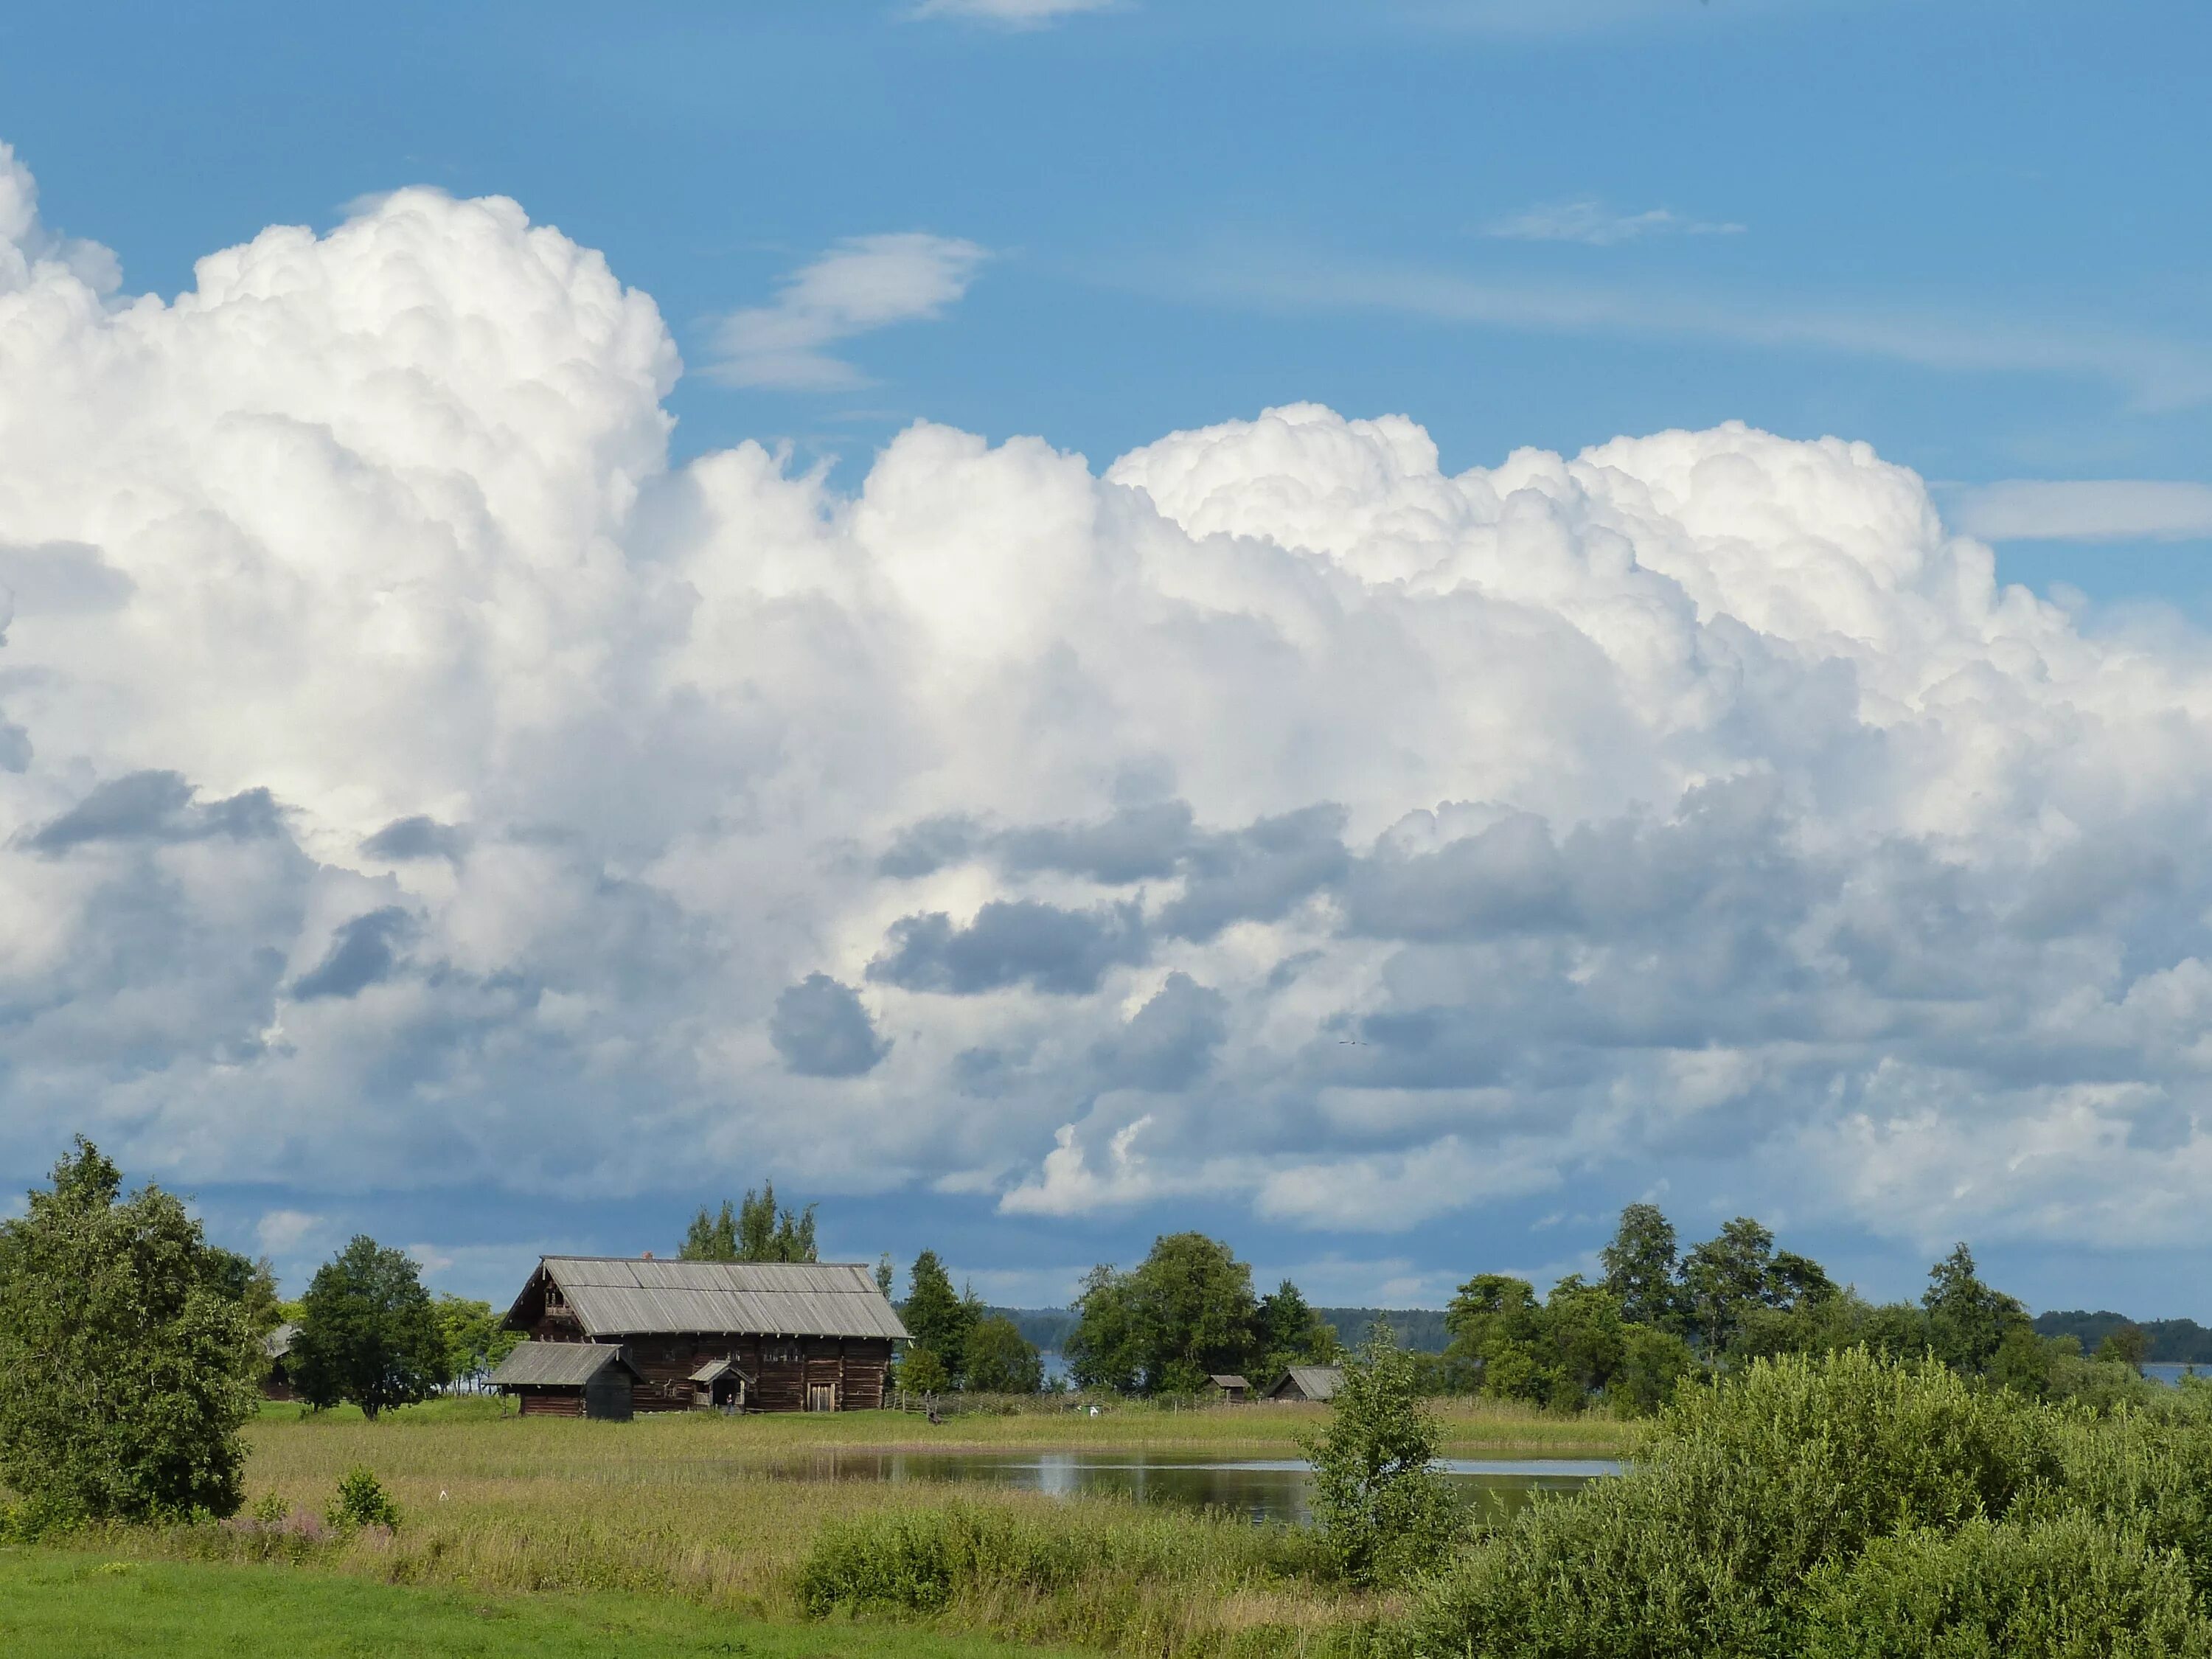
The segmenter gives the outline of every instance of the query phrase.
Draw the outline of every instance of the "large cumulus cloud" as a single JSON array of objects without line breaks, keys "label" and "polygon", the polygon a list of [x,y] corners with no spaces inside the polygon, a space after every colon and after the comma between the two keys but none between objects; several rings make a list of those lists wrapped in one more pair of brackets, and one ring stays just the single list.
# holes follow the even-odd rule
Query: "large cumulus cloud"
[{"label": "large cumulus cloud", "polygon": [[1859,445],[1724,428],[1638,438],[1447,476],[1419,426],[1300,406],[1164,439],[1099,471],[1045,444],[916,425],[886,447],[853,495],[753,444],[671,466],[663,402],[679,366],[652,301],[513,203],[400,191],[323,236],[283,228],[207,258],[177,298],[118,297],[110,260],[40,226],[28,173],[0,157],[0,1150],[16,1164],[82,1122],[178,1177],[393,1185],[460,1180],[608,1193],[769,1162],[816,1190],[931,1184],[1046,1214],[1201,1196],[1314,1228],[1383,1228],[1580,1178],[1698,1169],[1881,1231],[2203,1238],[2212,882],[2203,860],[2212,678],[2194,637],[2097,635],[1994,574],[1988,549],[1946,532],[1919,479]]}]

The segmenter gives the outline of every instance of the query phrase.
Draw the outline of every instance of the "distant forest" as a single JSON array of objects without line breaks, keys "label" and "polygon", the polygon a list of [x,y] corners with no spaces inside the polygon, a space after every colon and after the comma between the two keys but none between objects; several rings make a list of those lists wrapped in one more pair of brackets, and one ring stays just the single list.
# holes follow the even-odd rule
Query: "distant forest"
[{"label": "distant forest", "polygon": [[2142,1330],[2149,1341],[2145,1358],[2148,1362],[2212,1364],[2212,1331],[2188,1318],[2133,1322],[2118,1312],[2075,1310],[2048,1311],[2035,1317],[2033,1327],[2039,1334],[2048,1337],[2075,1337],[2080,1340],[2084,1353],[2094,1354],[2106,1335],[2124,1326],[2134,1324]]},{"label": "distant forest", "polygon": [[[1444,1327],[1444,1313],[1439,1310],[1389,1310],[1324,1307],[1315,1310],[1348,1348],[1358,1345],[1376,1317],[1388,1315],[1400,1346],[1416,1352],[1442,1353],[1449,1340]],[[987,1312],[1012,1320],[1026,1340],[1048,1352],[1062,1352],[1078,1322],[1075,1313],[1065,1309],[1033,1310],[993,1308]]]}]

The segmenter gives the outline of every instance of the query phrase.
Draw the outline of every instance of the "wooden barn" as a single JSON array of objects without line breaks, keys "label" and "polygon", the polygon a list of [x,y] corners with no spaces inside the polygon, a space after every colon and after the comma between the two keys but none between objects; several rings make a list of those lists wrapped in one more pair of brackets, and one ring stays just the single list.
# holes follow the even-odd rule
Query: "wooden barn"
[{"label": "wooden barn", "polygon": [[1243,1403],[1249,1400],[1251,1385],[1243,1376],[1237,1374],[1213,1374],[1209,1376],[1209,1382],[1217,1400],[1223,1403]]},{"label": "wooden barn", "polygon": [[1267,1399],[1274,1401],[1327,1401],[1332,1399],[1343,1381],[1344,1372],[1340,1366],[1293,1366],[1267,1393]]},{"label": "wooden barn", "polygon": [[855,1264],[736,1263],[605,1257],[544,1256],[503,1322],[532,1339],[515,1352],[560,1344],[612,1344],[634,1374],[634,1410],[828,1411],[875,1408],[884,1404],[893,1343],[908,1334],[867,1267]]},{"label": "wooden barn", "polygon": [[519,1344],[490,1375],[489,1383],[519,1398],[521,1414],[580,1417],[599,1420],[629,1420],[633,1414],[638,1373],[618,1346],[590,1342],[532,1340]]}]

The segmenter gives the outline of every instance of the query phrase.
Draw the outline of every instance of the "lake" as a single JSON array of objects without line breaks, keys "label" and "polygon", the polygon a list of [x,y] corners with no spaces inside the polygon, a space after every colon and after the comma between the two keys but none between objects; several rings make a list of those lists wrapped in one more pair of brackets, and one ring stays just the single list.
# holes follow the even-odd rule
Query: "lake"
[{"label": "lake", "polygon": [[[771,1475],[797,1480],[987,1485],[1060,1497],[1121,1496],[1141,1502],[1226,1511],[1256,1522],[1309,1522],[1311,1470],[1303,1460],[1214,1456],[1182,1451],[930,1452],[827,1450],[777,1461],[768,1468]],[[1573,1490],[1589,1480],[1620,1473],[1624,1465],[1610,1460],[1530,1459],[1444,1459],[1436,1467],[1486,1519],[1510,1514],[1539,1492]]]}]

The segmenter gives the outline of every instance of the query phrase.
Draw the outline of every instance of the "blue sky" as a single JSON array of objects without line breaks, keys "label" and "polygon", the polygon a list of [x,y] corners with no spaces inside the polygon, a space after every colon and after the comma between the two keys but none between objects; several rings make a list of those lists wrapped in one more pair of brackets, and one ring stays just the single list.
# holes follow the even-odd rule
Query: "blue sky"
[{"label": "blue sky", "polygon": [[[1280,0],[912,5],[823,0],[813,4],[20,8],[0,21],[0,136],[36,176],[44,224],[114,250],[126,294],[179,295],[201,257],[289,223],[326,233],[400,186],[513,198],[653,299],[687,371],[664,396],[674,468],[751,439],[787,447],[791,477],[819,464],[840,499],[866,488],[880,451],[917,419],[1002,441],[1033,434],[1099,471],[1139,446],[1293,403],[1419,422],[1449,473],[1644,434],[1741,422],[1794,441],[1841,436],[1920,475],[1949,524],[1994,546],[1997,576],[2059,601],[2085,641],[2146,640],[2192,665],[2212,611],[2212,349],[2204,7],[2020,0]],[[1554,1273],[1578,1264],[1626,1198],[1678,1192],[1692,1235],[1713,1206],[1803,1213],[1806,1244],[1883,1294],[1907,1291],[1950,1224],[1839,1177],[1826,1196],[1731,1169],[1727,1139],[1656,1142],[1468,1199],[1380,1238],[1231,1178],[1091,1201],[1012,1200],[1073,1121],[1096,1177],[1109,1133],[1146,1115],[1101,1108],[1096,1076],[997,1094],[905,1075],[927,1100],[1006,1099],[1004,1167],[913,1153],[850,1172],[776,1132],[717,1148],[683,1178],[547,1179],[352,1177],[302,1154],[230,1179],[212,1106],[166,1119],[125,1079],[94,1113],[149,1170],[198,1190],[221,1225],[301,1267],[354,1225],[422,1243],[451,1283],[489,1293],[532,1248],[666,1246],[685,1206],[774,1165],[787,1188],[823,1194],[832,1244],[858,1255],[935,1243],[1012,1299],[1040,1300],[1058,1274],[1189,1220],[1338,1299],[1434,1299],[1455,1276],[1498,1264]],[[2121,1175],[2094,1224],[2058,1200],[2000,1224],[1960,1215],[2029,1299],[2212,1316],[2193,1269],[2208,1242],[2176,1222],[2132,1246]],[[1321,1095],[1226,1059],[1267,1026],[1231,989],[1211,1110],[1267,1117],[1249,1146],[1208,1137],[1197,1083],[1156,1086],[1155,1127],[1184,1160],[1415,1155],[1473,1121],[1382,1112],[1346,1139]],[[755,976],[760,1033],[781,989],[825,973],[824,1020],[861,1019],[854,1075],[878,1079],[922,1050],[896,999],[968,1013],[981,1000],[868,943],[843,899],[774,960],[712,970]],[[302,898],[298,930],[272,942],[300,994],[349,938],[398,978],[459,972],[439,895],[379,866],[357,899]],[[28,837],[105,779],[173,769],[213,802],[259,787],[313,817],[301,768],[161,750],[151,738],[107,751],[88,738],[8,826]],[[1180,791],[1219,832],[1323,799],[1349,806],[1348,854],[1441,792],[1365,803],[1349,781],[1207,793],[1183,762]],[[983,791],[974,811],[1001,828],[1104,820],[1142,767],[1101,739],[1097,798]],[[44,1167],[62,1124],[52,1085],[0,1097],[11,1185]],[[810,844],[867,843],[957,804],[929,793],[805,817]],[[2196,943],[2117,923],[2095,958],[2163,973],[2195,960]],[[1209,996],[1233,969],[1125,942],[1115,971],[1177,971]],[[1030,872],[1000,842],[997,880],[913,901],[961,917]],[[459,822],[459,784],[423,795],[368,791],[386,817]],[[1881,1073],[1882,1039],[1790,1096],[1832,1101]],[[704,973],[672,945],[643,945],[623,994]],[[781,1072],[823,1079],[845,1063],[786,1021]],[[1534,805],[1558,832],[1631,806],[1593,795]],[[655,857],[737,811],[684,805],[665,820]],[[1108,975],[1091,986],[1127,1024],[1160,988]],[[2112,825],[2110,844],[2154,848],[2186,814]],[[536,797],[524,842],[596,818]],[[1031,885],[1022,901],[1100,917],[1108,899]],[[388,1109],[374,1090],[318,1106],[337,1125]],[[610,1087],[621,1101],[682,1090],[642,1070]],[[393,1129],[391,1169],[447,1154]],[[519,959],[501,971],[551,996],[558,973]],[[436,1046],[420,1034],[383,1056],[397,1076]],[[325,890],[335,842],[298,833]],[[599,868],[646,868],[627,830]],[[1548,1090],[1589,1059],[1562,1053],[1540,1067]],[[38,537],[100,544],[61,513]],[[963,1027],[962,1056],[1017,1052]],[[491,1133],[469,1156],[517,1162]],[[2168,1106],[2197,1086],[2160,1074]]]}]

